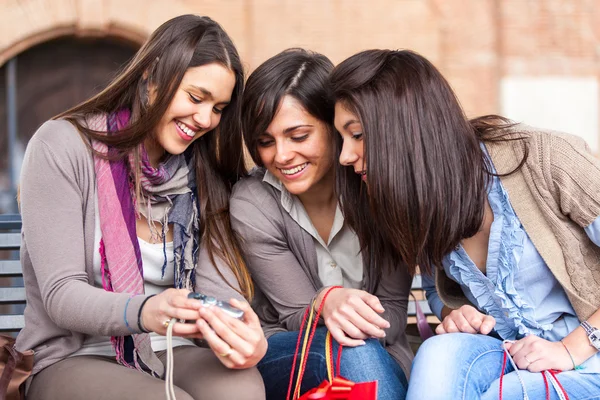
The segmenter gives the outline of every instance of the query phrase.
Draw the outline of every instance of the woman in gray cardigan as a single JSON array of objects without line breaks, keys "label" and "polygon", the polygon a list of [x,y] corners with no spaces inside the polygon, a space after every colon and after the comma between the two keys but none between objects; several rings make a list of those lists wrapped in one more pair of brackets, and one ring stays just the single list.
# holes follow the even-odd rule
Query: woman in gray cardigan
[{"label": "woman in gray cardigan", "polygon": [[299,49],[290,49],[271,58],[256,69],[249,77],[242,104],[242,121],[245,142],[258,168],[250,176],[236,184],[230,201],[232,226],[242,239],[243,252],[259,294],[254,304],[268,338],[269,348],[265,357],[257,366],[264,378],[268,399],[285,398],[297,338],[305,309],[314,302],[319,305],[325,288],[333,286],[343,287],[332,291],[324,304],[322,326],[318,330],[311,351],[301,392],[316,386],[326,377],[324,351],[325,336],[327,328],[337,343],[344,345],[341,362],[341,375],[356,382],[378,380],[379,399],[402,399],[405,395],[406,378],[412,357],[405,334],[407,300],[412,279],[401,265],[396,268],[376,268],[370,261],[369,252],[361,250],[357,237],[344,221],[334,189],[333,102],[326,86],[327,77],[332,68],[331,62],[324,56]]},{"label": "woman in gray cardigan", "polygon": [[[30,140],[25,157],[21,181],[22,241],[22,260],[27,299],[25,326],[17,338],[17,348],[35,350],[34,368],[27,395],[28,399],[164,398],[166,349],[172,347],[163,335],[172,328],[175,395],[180,399],[264,399],[264,386],[255,365],[265,353],[267,344],[256,314],[243,299],[252,297],[252,286],[227,217],[218,211],[227,208],[230,188],[237,176],[246,173],[237,162],[243,151],[239,126],[239,103],[243,86],[243,69],[234,45],[219,25],[206,17],[183,15],[161,25],[120,75],[100,94],[43,125]],[[202,306],[199,301],[186,298],[191,289],[224,299],[246,312],[241,321]],[[204,339],[204,347],[197,346],[193,339]]]}]

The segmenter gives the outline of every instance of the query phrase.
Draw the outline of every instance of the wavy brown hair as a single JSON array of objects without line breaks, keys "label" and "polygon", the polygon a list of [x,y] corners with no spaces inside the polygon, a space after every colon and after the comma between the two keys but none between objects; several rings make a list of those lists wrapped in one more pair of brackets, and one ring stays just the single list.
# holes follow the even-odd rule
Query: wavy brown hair
[{"label": "wavy brown hair", "polygon": [[[366,187],[352,168],[337,165],[337,185],[345,218],[357,233],[362,247],[368,251],[378,267],[386,265],[405,265],[413,275],[418,265],[422,272],[431,273],[436,266],[441,267],[443,257],[453,250],[462,239],[476,235],[483,221],[486,192],[493,168],[480,145],[482,141],[515,140],[523,136],[507,134],[512,124],[507,119],[492,115],[468,121],[453,90],[438,70],[425,58],[411,51],[369,50],[354,55],[337,66],[329,78],[336,100],[358,117],[363,128],[364,157],[368,183]],[[337,135],[337,149],[341,152],[342,139]],[[517,169],[525,162],[526,155]]]},{"label": "wavy brown hair", "polygon": [[[224,109],[218,127],[190,145],[195,158],[197,192],[200,211],[200,228],[202,240],[207,246],[210,259],[222,278],[226,280],[216,266],[215,257],[223,259],[233,272],[240,286],[240,293],[249,300],[252,296],[253,288],[249,273],[240,251],[239,241],[230,226],[229,207],[229,197],[232,185],[241,177],[247,174],[243,161],[243,145],[240,126],[240,104],[244,81],[243,67],[234,44],[219,24],[209,18],[192,15],[182,15],[166,22],[156,29],[134,57],[107,87],[96,96],[55,117],[69,120],[86,138],[100,141],[117,150],[117,157],[124,157],[133,151],[139,164],[139,156],[135,150],[138,145],[154,134],[157,126],[170,104],[188,68],[215,63],[222,65],[234,73],[236,81],[229,105]],[[100,113],[110,113],[125,108],[132,110],[130,124],[117,134],[109,136],[87,128],[83,122],[89,116]],[[156,95],[151,104],[147,102],[148,85],[156,89]]]}]

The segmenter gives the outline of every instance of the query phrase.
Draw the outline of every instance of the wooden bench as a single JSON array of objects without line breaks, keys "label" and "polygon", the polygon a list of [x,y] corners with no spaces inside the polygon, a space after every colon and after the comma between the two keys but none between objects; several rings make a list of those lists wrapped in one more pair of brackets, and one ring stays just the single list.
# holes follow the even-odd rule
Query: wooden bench
[{"label": "wooden bench", "polygon": [[14,337],[24,325],[24,320],[23,313],[25,306],[26,299],[22,276],[22,271],[19,257],[19,252],[21,241],[21,219],[19,214],[6,214],[0,216],[0,332]]},{"label": "wooden bench", "polygon": [[[0,332],[15,336],[24,325],[24,319],[23,315],[26,299],[22,276],[22,271],[20,261],[18,257],[21,240],[21,219],[19,214],[5,214],[0,216]],[[433,324],[439,322],[433,314],[425,297],[422,287],[421,275],[416,275],[412,283],[412,290],[416,300],[427,317],[429,322]],[[416,322],[416,313],[415,300],[411,297],[408,306],[408,323],[413,326]]]}]

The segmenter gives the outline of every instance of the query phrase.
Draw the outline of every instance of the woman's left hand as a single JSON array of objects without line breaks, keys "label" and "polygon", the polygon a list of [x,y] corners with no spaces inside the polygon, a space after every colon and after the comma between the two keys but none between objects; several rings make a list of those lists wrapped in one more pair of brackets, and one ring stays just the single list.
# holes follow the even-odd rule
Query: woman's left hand
[{"label": "woman's left hand", "polygon": [[218,307],[212,307],[200,308],[199,313],[201,317],[196,323],[204,338],[222,363],[227,367],[233,369],[242,369],[251,367],[256,365],[266,353],[268,345],[258,318],[248,303],[232,299],[229,304],[245,312],[242,321],[228,315]]},{"label": "woman's left hand", "polygon": [[532,372],[539,372],[552,369],[564,371],[573,369],[573,363],[567,351],[561,342],[551,342],[533,335],[528,336],[513,343],[507,343],[506,346],[514,361],[518,368]]}]

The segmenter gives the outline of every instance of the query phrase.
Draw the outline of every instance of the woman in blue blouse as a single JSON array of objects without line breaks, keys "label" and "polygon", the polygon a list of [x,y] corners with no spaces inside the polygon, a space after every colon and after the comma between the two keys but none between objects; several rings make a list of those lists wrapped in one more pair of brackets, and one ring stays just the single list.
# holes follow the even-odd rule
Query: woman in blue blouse
[{"label": "woman in blue blouse", "polygon": [[467,120],[450,86],[435,67],[424,58],[410,51],[369,50],[351,57],[336,67],[330,77],[336,100],[335,125],[340,134],[340,166],[337,176],[344,216],[360,237],[363,248],[379,249],[381,258],[391,251],[400,255],[411,273],[419,266],[432,310],[444,321],[437,328],[438,335],[426,341],[418,352],[412,368],[407,399],[566,399],[600,399],[600,329],[600,271],[600,161],[591,155],[583,141],[570,135],[536,129],[495,116]]}]

